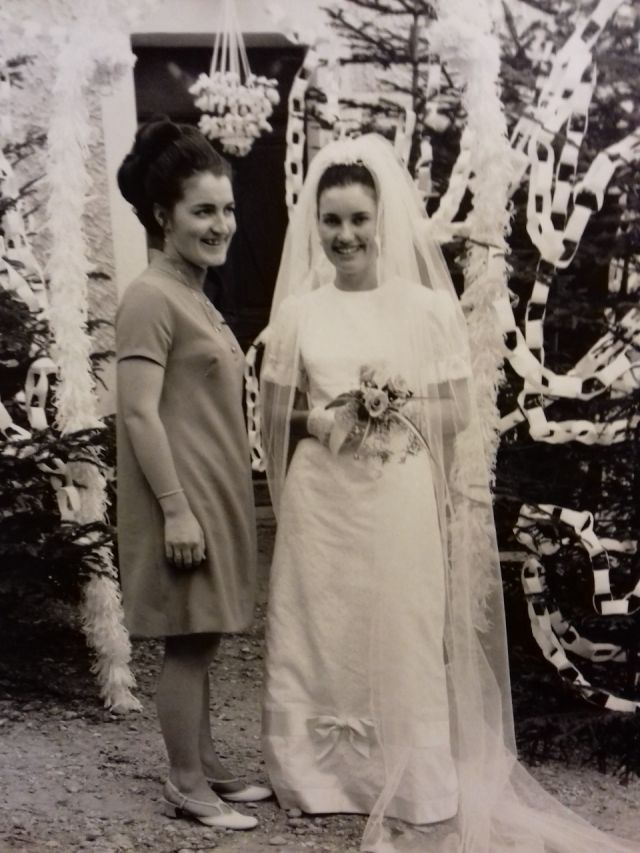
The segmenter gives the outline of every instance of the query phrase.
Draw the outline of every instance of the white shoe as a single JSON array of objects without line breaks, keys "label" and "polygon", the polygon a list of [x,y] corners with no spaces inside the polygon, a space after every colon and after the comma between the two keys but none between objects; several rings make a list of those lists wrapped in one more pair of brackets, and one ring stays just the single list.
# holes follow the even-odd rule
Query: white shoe
[{"label": "white shoe", "polygon": [[228,801],[242,803],[255,802],[267,799],[273,796],[272,790],[265,786],[242,783],[240,779],[231,779],[223,781],[207,778],[207,781],[214,792],[220,797]]},{"label": "white shoe", "polygon": [[163,813],[170,818],[188,818],[193,819],[207,826],[236,830],[247,830],[252,829],[259,823],[255,817],[241,814],[233,809],[221,800],[214,802],[200,801],[183,795],[170,780],[166,780],[163,791]]}]

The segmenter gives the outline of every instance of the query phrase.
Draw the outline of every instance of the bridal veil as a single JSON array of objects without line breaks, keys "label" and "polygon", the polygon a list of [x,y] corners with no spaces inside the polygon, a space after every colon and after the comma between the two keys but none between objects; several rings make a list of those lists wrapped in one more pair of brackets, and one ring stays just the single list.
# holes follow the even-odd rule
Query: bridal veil
[{"label": "bridal veil", "polygon": [[[366,166],[374,178],[378,196],[378,269],[380,286],[388,289],[385,306],[399,362],[411,366],[407,378],[417,399],[423,401],[414,414],[430,448],[446,573],[446,621],[443,641],[449,704],[450,737],[458,781],[459,803],[455,816],[437,824],[414,827],[387,818],[386,811],[400,783],[408,759],[402,696],[387,685],[402,684],[394,672],[398,655],[389,653],[394,639],[386,632],[388,600],[394,582],[392,565],[380,584],[369,641],[370,666],[376,676],[371,686],[372,712],[381,723],[378,735],[385,760],[378,797],[367,822],[361,849],[373,853],[590,853],[640,850],[640,845],[602,834],[544,791],[518,761],[515,746],[501,577],[492,510],[489,472],[482,470],[484,431],[474,399],[473,376],[464,317],[440,249],[429,236],[428,220],[408,172],[398,163],[391,145],[376,134],[330,142],[312,159],[301,195],[290,221],[275,291],[261,377],[263,437],[270,488],[276,513],[290,455],[289,418],[297,391],[304,390],[299,349],[301,295],[332,283],[334,271],[324,255],[317,233],[317,187],[320,176],[330,164],[357,162]],[[416,284],[424,288],[424,304],[433,311],[415,311]],[[455,434],[438,414],[446,410],[453,414]],[[484,540],[477,548],[468,531]]]}]

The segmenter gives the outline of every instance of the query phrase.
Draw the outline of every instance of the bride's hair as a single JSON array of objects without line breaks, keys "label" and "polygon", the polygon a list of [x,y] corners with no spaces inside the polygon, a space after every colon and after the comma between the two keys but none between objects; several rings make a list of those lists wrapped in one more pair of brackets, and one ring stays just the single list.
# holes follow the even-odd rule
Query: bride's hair
[{"label": "bride's hair", "polygon": [[351,163],[335,163],[328,166],[319,178],[316,194],[316,202],[318,203],[323,192],[334,187],[344,187],[359,184],[371,190],[377,198],[378,193],[374,179],[368,168],[361,163],[357,162]]},{"label": "bride's hair", "polygon": [[162,229],[152,212],[156,204],[170,212],[183,195],[183,184],[186,179],[198,173],[209,172],[218,177],[226,176],[231,180],[231,169],[227,161],[217,153],[206,138],[192,125],[175,123],[165,117],[159,117],[141,126],[137,131],[132,149],[126,156],[117,173],[118,186],[124,198],[132,205],[137,216],[149,234],[153,236],[162,236]]}]

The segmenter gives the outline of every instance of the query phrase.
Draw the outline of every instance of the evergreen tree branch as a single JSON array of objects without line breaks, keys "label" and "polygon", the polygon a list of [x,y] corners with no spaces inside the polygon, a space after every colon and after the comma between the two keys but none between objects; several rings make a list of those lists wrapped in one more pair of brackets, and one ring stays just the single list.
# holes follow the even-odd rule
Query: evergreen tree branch
[{"label": "evergreen tree branch", "polygon": [[[400,9],[380,0],[346,0],[349,4],[371,11],[386,15],[412,15],[417,12],[427,14],[427,10],[433,15],[433,9],[428,4],[418,0],[395,0],[401,7]],[[323,10],[330,13],[332,10],[325,8]]]},{"label": "evergreen tree branch", "polygon": [[[400,62],[407,61],[408,53],[407,44],[397,34],[386,28],[378,29],[375,35],[371,35],[367,26],[349,21],[340,10],[330,15],[333,25],[343,30],[346,36],[354,45],[363,44],[362,50],[369,50],[368,57],[368,62],[378,62],[386,66]],[[398,55],[404,52],[404,57]]]},{"label": "evergreen tree branch", "polygon": [[502,4],[508,31],[515,46],[515,56],[524,56],[524,49],[518,35],[517,29],[513,15],[513,14],[506,1],[507,0],[503,0]]},{"label": "evergreen tree branch", "polygon": [[522,4],[530,7],[551,17],[555,16],[556,12],[555,8],[556,4],[555,0],[521,0]]}]

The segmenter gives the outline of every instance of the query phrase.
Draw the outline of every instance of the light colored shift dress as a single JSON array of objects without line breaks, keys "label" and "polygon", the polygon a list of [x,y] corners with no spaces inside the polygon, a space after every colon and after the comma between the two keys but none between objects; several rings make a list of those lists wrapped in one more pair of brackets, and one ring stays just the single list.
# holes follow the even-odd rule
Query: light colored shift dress
[{"label": "light colored shift dress", "polygon": [[119,306],[116,328],[117,359],[144,358],[160,364],[165,370],[159,413],[167,434],[179,478],[191,508],[204,531],[207,560],[192,570],[175,569],[165,558],[163,514],[138,463],[123,419],[118,416],[118,550],[126,625],[132,635],[150,637],[207,632],[236,632],[245,629],[252,620],[256,585],[255,520],[248,445],[242,406],[244,356],[233,334],[213,306],[205,307],[177,277],[170,263],[158,252],[153,253],[149,268],[126,289]]},{"label": "light colored shift dress", "polygon": [[[370,812],[390,774],[399,776],[387,814],[416,824],[447,819],[457,812],[457,780],[450,746],[449,713],[443,647],[445,608],[445,578],[437,508],[429,457],[425,451],[377,467],[346,452],[334,457],[316,438],[299,441],[288,471],[280,508],[278,530],[270,584],[264,712],[264,753],[270,779],[282,807],[313,813]],[[394,363],[389,353],[402,329],[392,327],[394,289],[348,292],[329,285],[300,298],[299,312],[289,312],[289,322],[296,323],[309,406],[324,406],[338,394],[358,387],[360,367],[377,363],[410,381],[411,365]],[[441,314],[441,302],[419,285],[402,293],[408,311]],[[464,375],[464,368],[454,364],[445,368],[450,379]]]}]

